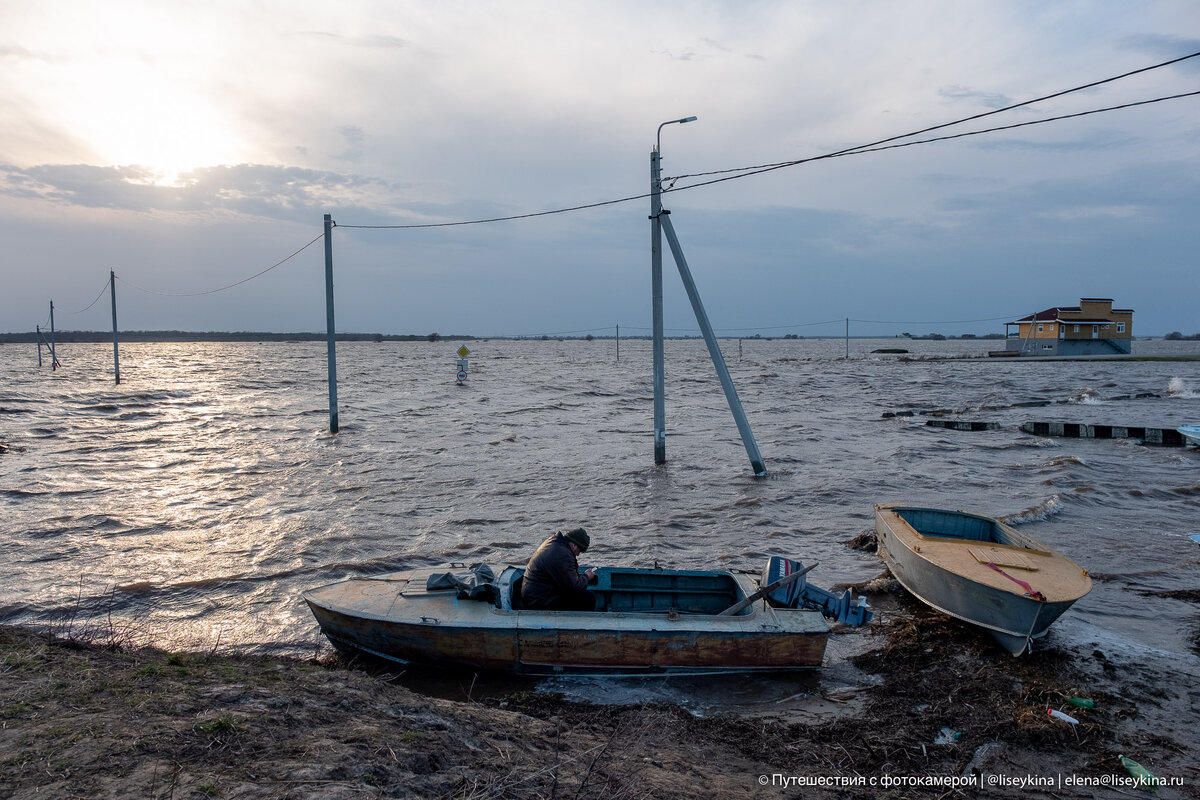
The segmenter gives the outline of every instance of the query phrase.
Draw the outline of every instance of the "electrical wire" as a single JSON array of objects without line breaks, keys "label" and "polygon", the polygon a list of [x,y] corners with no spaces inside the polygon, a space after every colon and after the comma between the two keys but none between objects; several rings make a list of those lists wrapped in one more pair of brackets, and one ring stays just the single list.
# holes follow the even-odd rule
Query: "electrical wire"
[{"label": "electrical wire", "polygon": [[842,157],[860,155],[993,133],[1129,108],[1200,95],[1200,91],[1193,91],[1149,100],[1133,102],[1119,105],[1008,125],[908,142],[872,147],[868,149],[853,149],[792,161],[757,167],[744,168],[750,171],[683,186],[670,190],[675,192],[712,185],[812,162]]},{"label": "electrical wire", "polygon": [[[943,123],[905,134],[890,137],[868,144],[860,145],[825,155],[824,158],[830,158],[870,148],[875,148],[888,143],[973,121],[1100,86],[1139,74],[1173,65],[1194,58],[1200,57],[1200,51],[1191,54],[1087,84],[1007,106],[950,122]],[[676,181],[680,179],[787,166],[803,163],[809,159],[802,159],[754,166],[683,175],[662,179]],[[1147,102],[1159,102],[1164,99],[1175,99],[1186,95],[1178,95]],[[1045,120],[1050,121],[1069,118],[1074,115],[1069,115]],[[1107,111],[1129,106],[1115,106]],[[938,138],[926,141],[938,141]],[[1100,113],[1097,111],[1084,113]]]},{"label": "electrical wire", "polygon": [[76,315],[81,314],[87,311],[96,304],[109,288],[109,282],[105,281],[104,285],[94,300],[82,309],[78,311],[61,312],[69,315]]},{"label": "electrical wire", "polygon": [[122,277],[118,276],[122,282],[137,290],[154,295],[172,297],[195,297],[213,294],[230,289],[248,282],[277,268],[292,259],[324,237],[323,232],[300,248],[283,259],[268,267],[246,278],[215,289],[197,292],[179,293],[158,291],[139,286]]},{"label": "electrical wire", "polygon": [[[846,322],[868,324],[907,325],[941,325],[991,322],[1014,319],[1017,315],[1006,315],[995,317],[961,320],[913,321],[890,321],[849,318],[840,318],[817,322],[799,322],[786,324],[715,328],[714,333],[728,333],[754,331],[789,330],[798,328],[846,324]],[[687,328],[664,328],[664,331],[696,333],[700,332],[696,326]],[[650,331],[651,328],[640,326],[622,326],[629,331]],[[587,331],[567,332],[574,333],[601,330],[609,330],[612,326],[600,328],[587,329]],[[544,334],[552,337],[557,334]]]},{"label": "electrical wire", "polygon": [[[669,184],[660,194],[679,192],[816,161],[961,138],[1113,111],[1195,96],[1200,92],[1190,92],[1109,107],[965,133],[898,144],[889,143],[983,118],[1093,88],[1136,75],[1170,66],[1200,56],[1198,52],[1065,90],[938,125],[821,155],[781,162],[678,176],[664,179]],[[652,192],[615,199],[543,211],[496,217],[448,222],[386,225],[333,224],[337,227],[357,229],[381,229],[404,230],[463,226],[520,220],[579,211],[646,199],[652,196]],[[675,187],[674,182],[689,177],[704,177],[712,175],[726,175],[721,178]]]},{"label": "electrical wire", "polygon": [[858,319],[850,318],[849,322],[872,324],[918,325],[931,325],[964,324],[984,322],[992,322],[1002,320],[1011,320],[1015,315],[1005,315],[1007,316],[966,320],[917,321],[891,321]]}]

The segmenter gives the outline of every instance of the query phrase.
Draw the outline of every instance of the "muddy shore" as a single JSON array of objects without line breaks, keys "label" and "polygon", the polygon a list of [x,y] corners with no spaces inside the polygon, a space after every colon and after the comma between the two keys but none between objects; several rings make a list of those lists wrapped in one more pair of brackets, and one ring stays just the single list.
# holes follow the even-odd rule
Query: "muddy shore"
[{"label": "muddy shore", "polygon": [[[1067,652],[1048,646],[1016,660],[973,630],[893,596],[894,610],[867,631],[840,634],[867,637],[854,665],[874,680],[851,696],[814,692],[813,702],[842,709],[813,722],[759,715],[695,716],[676,706],[596,706],[528,690],[480,700],[455,701],[414,693],[377,665],[345,663],[331,653],[308,660],[165,652],[102,640],[82,641],[16,627],[0,627],[0,796],[19,798],[347,798],[386,797],[475,798],[878,797],[1195,797],[1200,783],[1194,681],[1100,651]],[[1127,754],[1170,783],[1151,793],[1129,784],[1118,755]],[[1079,720],[1077,726],[1051,719],[1046,709],[1061,709]],[[1068,697],[1089,697],[1095,709],[1069,706]]]}]

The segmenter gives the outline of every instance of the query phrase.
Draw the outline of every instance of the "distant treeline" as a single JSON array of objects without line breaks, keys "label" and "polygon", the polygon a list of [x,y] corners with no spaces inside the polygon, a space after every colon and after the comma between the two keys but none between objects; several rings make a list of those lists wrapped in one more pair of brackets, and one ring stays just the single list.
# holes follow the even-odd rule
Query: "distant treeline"
[{"label": "distant treeline", "polygon": [[[120,342],[261,342],[326,341],[326,333],[217,332],[158,331],[119,331],[118,338]],[[474,340],[478,337],[464,335],[442,335],[435,333],[423,335],[387,335],[375,333],[338,333],[335,338],[339,341],[447,341]],[[57,331],[54,336],[56,343],[81,343],[112,342],[112,332],[76,331]],[[37,341],[37,332],[22,333],[0,333],[0,343],[33,343]],[[42,331],[43,339],[49,340],[49,331]]]}]

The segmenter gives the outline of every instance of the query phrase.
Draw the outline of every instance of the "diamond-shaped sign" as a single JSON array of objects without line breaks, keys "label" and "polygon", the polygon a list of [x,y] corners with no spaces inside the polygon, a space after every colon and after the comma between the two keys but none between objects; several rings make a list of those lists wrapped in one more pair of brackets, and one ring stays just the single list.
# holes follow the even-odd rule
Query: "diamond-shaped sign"
[{"label": "diamond-shaped sign", "polygon": [[468,348],[464,345],[465,346],[460,347],[457,352],[459,356],[464,358],[468,356],[469,352]]}]

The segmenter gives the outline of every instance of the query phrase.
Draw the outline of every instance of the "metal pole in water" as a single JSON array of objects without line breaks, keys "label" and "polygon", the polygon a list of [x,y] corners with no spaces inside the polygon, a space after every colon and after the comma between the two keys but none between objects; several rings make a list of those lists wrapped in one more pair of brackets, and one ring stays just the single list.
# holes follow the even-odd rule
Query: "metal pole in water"
[{"label": "metal pole in water", "polygon": [[741,436],[755,476],[766,476],[766,469],[749,424],[713,331],[669,216],[662,215],[662,228],[673,254],[679,272],[721,383]]},{"label": "metal pole in water", "polygon": [[619,328],[619,323],[616,326],[616,361],[619,362],[620,353],[619,352],[620,343]]},{"label": "metal pole in water", "polygon": [[110,293],[112,313],[113,346],[114,360],[114,370],[115,384],[119,386],[120,380],[118,342],[117,309],[115,294],[115,272],[110,269]]},{"label": "metal pole in water", "polygon": [[662,270],[661,237],[662,230],[661,217],[670,212],[663,210],[661,200],[661,131],[666,125],[688,123],[697,120],[696,115],[663,122],[659,125],[656,134],[656,143],[651,155],[651,205],[652,241],[653,369],[654,401],[654,434],[655,464],[666,463],[665,440],[665,371]]},{"label": "metal pole in water", "polygon": [[54,322],[54,305],[52,299],[50,302],[50,329],[51,331],[49,344],[52,366],[52,371],[56,370],[59,364],[56,357]]},{"label": "metal pole in water", "polygon": [[333,272],[332,244],[331,231],[333,224],[330,214],[324,214],[324,225],[325,273],[327,322],[327,356],[329,399],[330,433],[337,433],[339,429],[337,394],[336,363]]},{"label": "metal pole in water", "polygon": [[659,154],[657,148],[651,154],[651,206],[652,238],[651,242],[652,268],[652,293],[653,389],[654,464],[666,463],[665,438],[665,374],[662,263],[661,242],[661,171]]},{"label": "metal pole in water", "polygon": [[39,369],[42,365],[42,338],[40,330],[40,325],[35,325],[38,360]]},{"label": "metal pole in water", "polygon": [[846,329],[845,338],[845,355],[847,361],[849,358],[849,320],[847,317],[845,320],[845,331]]}]

